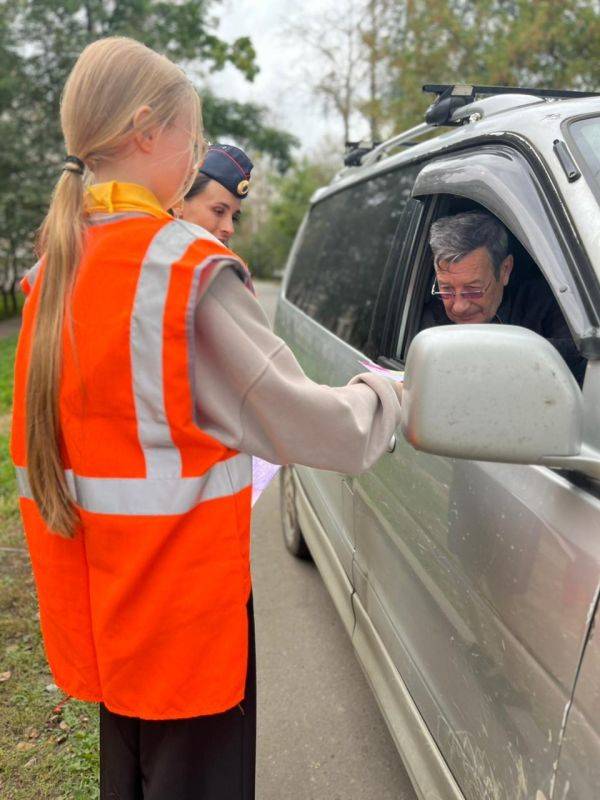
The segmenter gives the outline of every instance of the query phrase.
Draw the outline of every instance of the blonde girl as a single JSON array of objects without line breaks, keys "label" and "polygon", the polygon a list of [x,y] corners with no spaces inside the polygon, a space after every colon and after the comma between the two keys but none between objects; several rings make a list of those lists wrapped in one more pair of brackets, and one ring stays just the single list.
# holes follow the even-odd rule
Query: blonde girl
[{"label": "blonde girl", "polygon": [[248,273],[238,257],[208,232],[166,212],[184,197],[196,170],[203,142],[198,96],[183,72],[164,57],[127,38],[109,38],[92,43],[80,54],[64,89],[60,116],[67,154],[41,234],[43,256],[24,281],[28,294],[17,355],[12,450],[19,484],[21,510],[36,582],[45,650],[56,682],[68,695],[100,704],[101,798],[248,800],[254,796],[255,688],[249,549],[252,454],[280,464],[294,462],[346,472],[364,471],[382,454],[399,420],[399,389],[377,375],[362,375],[340,389],[316,385],[305,376],[287,346],[273,335],[250,289]]}]

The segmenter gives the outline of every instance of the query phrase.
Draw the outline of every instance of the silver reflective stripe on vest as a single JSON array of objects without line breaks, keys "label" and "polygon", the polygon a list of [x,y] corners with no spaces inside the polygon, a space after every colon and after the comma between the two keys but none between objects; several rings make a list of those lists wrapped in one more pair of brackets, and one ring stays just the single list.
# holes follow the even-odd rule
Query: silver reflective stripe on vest
[{"label": "silver reflective stripe on vest", "polygon": [[[179,515],[188,512],[201,503],[235,494],[250,485],[252,480],[251,456],[239,454],[229,459],[217,463],[201,477],[150,480],[141,478],[94,478],[75,475],[70,469],[65,472],[68,484],[75,503],[87,512],[102,514],[134,516],[152,515],[157,516]],[[33,500],[26,468],[17,467],[17,480],[21,497]]]},{"label": "silver reflective stripe on vest", "polygon": [[213,255],[206,259],[194,269],[186,311],[186,331],[187,335],[189,384],[192,393],[194,422],[197,426],[201,427],[196,399],[195,388],[196,339],[195,330],[195,315],[199,300],[199,287],[202,274],[207,267],[219,265],[233,267],[242,280],[245,281],[246,273],[242,262],[230,256],[222,255]]},{"label": "silver reflective stripe on vest", "polygon": [[33,289],[35,283],[41,267],[41,258],[26,272],[25,277],[29,285],[30,289]]},{"label": "silver reflective stripe on vest", "polygon": [[[198,226],[175,219],[160,229],[149,246],[141,266],[132,313],[130,341],[132,368],[133,389],[139,441],[145,458],[147,479],[168,479],[181,478],[182,468],[181,455],[173,441],[165,408],[163,366],[164,318],[172,265],[180,260],[193,242],[203,239],[218,242],[213,236]],[[195,268],[192,284],[192,293],[196,291],[201,272],[216,260],[235,260],[223,255],[215,255],[207,258]],[[189,326],[189,310],[188,306],[185,323]]]},{"label": "silver reflective stripe on vest", "polygon": [[31,490],[28,478],[27,469],[23,467],[15,467],[16,472],[17,484],[19,492],[19,496],[28,499],[33,500],[33,496]]},{"label": "silver reflective stripe on vest", "polygon": [[126,211],[122,212],[108,213],[100,212],[94,213],[87,216],[86,221],[90,226],[98,226],[133,218],[152,218],[152,215],[145,212]]},{"label": "silver reflective stripe on vest", "polygon": [[[201,503],[234,495],[252,484],[252,463],[250,455],[240,454],[215,464],[201,476],[183,477],[181,453],[173,441],[166,413],[163,368],[164,315],[171,274],[171,265],[180,260],[193,242],[210,236],[203,229],[173,221],[160,229],[149,246],[141,266],[131,318],[130,339],[133,390],[139,440],[145,457],[146,478],[105,478],[81,476],[68,469],[64,472],[73,501],[82,509],[96,514],[139,516],[167,516],[187,513]],[[33,500],[26,467],[17,467],[17,479],[21,497]],[[192,287],[194,293],[202,270],[224,256],[210,256],[196,267]]]},{"label": "silver reflective stripe on vest", "polygon": [[192,243],[198,239],[197,232],[189,230],[174,221],[165,225],[152,240],[142,264],[135,297],[131,322],[131,349],[133,384],[139,440],[144,454],[148,478],[176,478],[181,476],[181,455],[173,442],[165,408],[163,377],[163,356],[164,316],[172,264],[181,259]]}]

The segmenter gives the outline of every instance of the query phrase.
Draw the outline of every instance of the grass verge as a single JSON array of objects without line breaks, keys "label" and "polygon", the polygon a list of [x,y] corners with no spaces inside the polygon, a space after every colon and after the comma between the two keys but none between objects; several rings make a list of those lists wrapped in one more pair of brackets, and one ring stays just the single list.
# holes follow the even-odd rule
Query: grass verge
[{"label": "grass verge", "polygon": [[98,797],[97,708],[71,700],[62,705],[63,696],[54,687],[44,655],[39,629],[37,604],[30,564],[21,529],[14,473],[8,450],[12,391],[12,378],[16,336],[0,340],[0,797],[4,800],[91,800]]}]

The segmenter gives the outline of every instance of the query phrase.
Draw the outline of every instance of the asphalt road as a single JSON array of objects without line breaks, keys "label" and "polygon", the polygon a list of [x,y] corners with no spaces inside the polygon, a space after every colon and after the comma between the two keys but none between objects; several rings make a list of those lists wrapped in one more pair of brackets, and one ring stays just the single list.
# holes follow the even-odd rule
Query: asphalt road
[{"label": "asphalt road", "polygon": [[[259,707],[257,770],[257,800],[415,800],[415,795],[372,694],[355,657],[349,640],[315,566],[292,558],[283,545],[279,513],[277,479],[259,500],[254,510],[252,556],[256,621]],[[278,288],[271,284],[258,283],[257,290],[259,299],[272,320]]]}]

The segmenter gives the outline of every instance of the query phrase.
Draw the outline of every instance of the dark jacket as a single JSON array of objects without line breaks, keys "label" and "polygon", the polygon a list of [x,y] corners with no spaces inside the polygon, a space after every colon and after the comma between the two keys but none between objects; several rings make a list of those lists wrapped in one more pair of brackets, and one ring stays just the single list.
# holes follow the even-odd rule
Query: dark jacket
[{"label": "dark jacket", "polygon": [[[587,362],[580,354],[576,347],[566,322],[558,304],[546,282],[542,279],[530,279],[511,287],[510,282],[504,293],[502,302],[492,322],[522,326],[542,336],[552,343],[563,357],[580,386],[582,386]],[[448,324],[452,324],[445,312],[443,303],[439,297],[432,297],[425,307],[422,319],[420,329]]]}]

